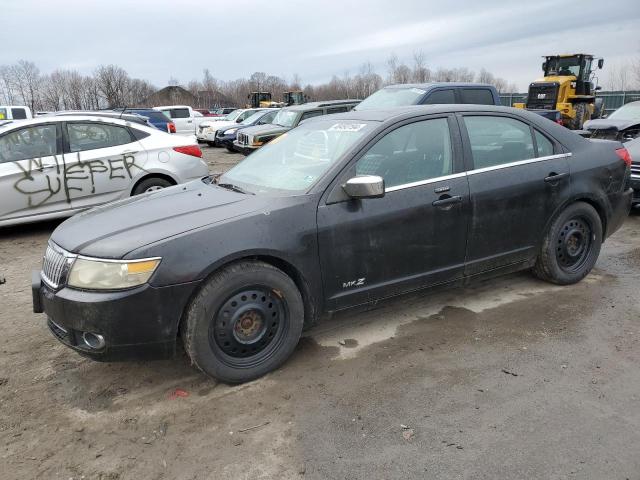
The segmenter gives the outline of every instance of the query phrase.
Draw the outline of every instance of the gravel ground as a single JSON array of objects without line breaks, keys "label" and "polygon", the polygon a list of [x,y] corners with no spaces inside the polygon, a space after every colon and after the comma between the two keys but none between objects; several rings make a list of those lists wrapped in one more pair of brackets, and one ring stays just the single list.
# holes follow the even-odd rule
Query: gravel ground
[{"label": "gravel ground", "polygon": [[[510,478],[579,479],[640,479],[640,326],[637,281],[640,277],[640,216],[631,215],[622,229],[606,242],[595,271],[578,285],[557,288],[522,273],[488,281],[471,288],[413,295],[365,311],[340,313],[307,334],[290,361],[277,371],[249,384],[232,387],[217,383],[194,370],[183,353],[172,361],[102,364],[81,357],[58,343],[46,329],[44,316],[31,313],[29,271],[39,266],[47,238],[58,223],[50,222],[0,230],[0,274],[7,278],[0,290],[0,478],[5,479],[336,479],[487,479]],[[242,157],[203,147],[214,174],[225,170]]]}]

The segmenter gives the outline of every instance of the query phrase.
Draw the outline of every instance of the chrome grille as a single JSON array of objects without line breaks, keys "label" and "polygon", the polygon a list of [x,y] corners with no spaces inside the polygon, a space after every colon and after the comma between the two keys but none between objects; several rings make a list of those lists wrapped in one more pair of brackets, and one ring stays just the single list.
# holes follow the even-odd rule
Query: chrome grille
[{"label": "chrome grille", "polygon": [[237,140],[239,144],[244,145],[248,145],[248,135],[240,133],[238,133],[237,136]]},{"label": "chrome grille", "polygon": [[56,288],[62,285],[66,278],[71,261],[74,257],[61,249],[60,249],[49,244],[44,255],[41,275],[44,282],[51,287]]},{"label": "chrome grille", "polygon": [[634,177],[640,177],[640,163],[632,163],[631,168],[631,175]]}]

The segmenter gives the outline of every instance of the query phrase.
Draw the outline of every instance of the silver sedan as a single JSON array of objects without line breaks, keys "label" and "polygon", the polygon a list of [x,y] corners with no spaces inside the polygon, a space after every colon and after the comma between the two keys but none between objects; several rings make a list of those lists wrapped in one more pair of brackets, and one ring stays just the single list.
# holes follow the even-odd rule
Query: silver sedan
[{"label": "silver sedan", "polygon": [[202,152],[193,139],[182,136],[170,135],[151,127],[111,118],[79,115],[59,117],[42,117],[31,120],[2,123],[0,129],[0,226],[68,216],[90,207],[201,178],[208,174],[207,164],[201,159]]}]

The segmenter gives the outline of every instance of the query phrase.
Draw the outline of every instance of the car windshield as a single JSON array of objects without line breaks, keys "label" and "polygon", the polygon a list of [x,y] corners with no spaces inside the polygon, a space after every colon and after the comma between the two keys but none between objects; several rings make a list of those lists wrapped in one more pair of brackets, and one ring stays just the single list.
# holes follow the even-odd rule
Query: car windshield
[{"label": "car windshield", "polygon": [[367,132],[374,128],[373,124],[352,120],[324,120],[308,122],[275,139],[255,152],[219,178],[218,184],[229,184],[251,193],[301,193],[306,191],[319,180],[340,157],[347,150]]},{"label": "car windshield", "polygon": [[272,123],[285,127],[290,127],[294,126],[294,124],[298,115],[298,112],[283,109],[283,110],[279,111]]},{"label": "car windshield", "polygon": [[400,106],[417,105],[427,91],[419,88],[412,87],[410,88],[386,88],[379,90],[365,99],[353,109],[359,111],[366,110],[397,107]]},{"label": "car windshield", "polygon": [[244,125],[251,125],[261,118],[262,116],[266,114],[266,112],[262,111],[258,111],[244,120],[239,124]]},{"label": "car windshield", "polygon": [[640,121],[640,102],[633,102],[635,103],[630,103],[623,106],[611,113],[608,118],[613,119],[627,120],[636,121]]},{"label": "car windshield", "polygon": [[243,110],[235,110],[227,115],[225,118],[226,121],[235,121],[243,112]]}]

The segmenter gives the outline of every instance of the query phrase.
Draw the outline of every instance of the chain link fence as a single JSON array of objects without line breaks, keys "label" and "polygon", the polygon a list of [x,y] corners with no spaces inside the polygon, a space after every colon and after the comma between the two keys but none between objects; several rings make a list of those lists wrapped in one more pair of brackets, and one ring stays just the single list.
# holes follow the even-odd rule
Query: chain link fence
[{"label": "chain link fence", "polygon": [[[604,111],[608,114],[627,103],[640,100],[640,91],[637,90],[633,91],[603,91],[597,92],[597,96],[604,99]],[[527,93],[513,93],[500,95],[501,104],[505,106],[513,106],[514,103],[526,103]]]}]

